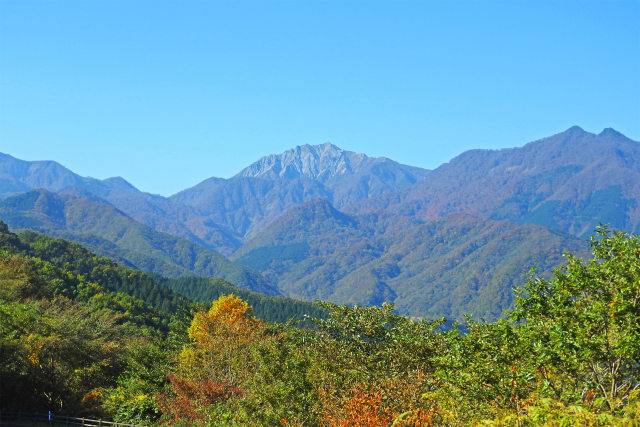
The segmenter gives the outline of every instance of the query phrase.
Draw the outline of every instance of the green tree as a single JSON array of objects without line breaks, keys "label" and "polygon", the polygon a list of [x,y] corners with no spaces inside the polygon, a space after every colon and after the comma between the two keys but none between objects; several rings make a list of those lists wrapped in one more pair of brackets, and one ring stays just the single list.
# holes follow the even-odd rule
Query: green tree
[{"label": "green tree", "polygon": [[591,239],[592,259],[585,261],[571,254],[566,254],[567,262],[556,270],[550,280],[534,277],[520,290],[512,317],[522,323],[522,333],[529,345],[528,354],[533,357],[542,383],[542,392],[560,400],[586,403],[596,410],[607,410],[612,413],[620,412],[640,384],[640,236],[611,231],[605,227],[599,227]]},{"label": "green tree", "polygon": [[322,422],[327,425],[355,425],[370,426],[387,424],[403,414],[406,418],[402,425],[419,425],[432,419],[432,406],[421,397],[430,382],[434,370],[433,357],[443,350],[442,334],[436,332],[445,320],[415,320],[395,314],[393,303],[383,303],[381,307],[344,306],[327,303],[320,303],[329,313],[327,319],[313,319],[320,331],[312,346],[315,353],[315,378],[323,406]]},{"label": "green tree", "polygon": [[503,319],[491,323],[483,322],[475,322],[468,318],[464,332],[455,327],[446,332],[446,343],[439,354],[435,355],[434,362],[437,366],[435,381],[431,383],[427,397],[438,401],[445,424],[471,424],[479,418],[494,418],[497,409],[504,409],[517,415],[523,413],[524,407],[530,404],[530,395],[535,388],[534,374],[535,370],[526,356],[526,343],[519,332],[520,327],[509,320]]}]

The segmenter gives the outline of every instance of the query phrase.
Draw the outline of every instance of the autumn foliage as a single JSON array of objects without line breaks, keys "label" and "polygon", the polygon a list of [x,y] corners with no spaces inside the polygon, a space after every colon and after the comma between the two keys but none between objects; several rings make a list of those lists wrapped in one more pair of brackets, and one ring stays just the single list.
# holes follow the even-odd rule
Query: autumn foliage
[{"label": "autumn foliage", "polygon": [[251,306],[233,294],[226,296],[221,296],[208,311],[200,311],[195,314],[188,331],[190,343],[184,346],[177,358],[174,372],[169,377],[172,393],[162,395],[160,406],[167,419],[172,423],[181,422],[185,423],[205,422],[207,407],[243,395],[243,373],[247,367],[247,349],[264,328],[263,322],[251,316]]},{"label": "autumn foliage", "polygon": [[638,425],[640,402],[640,237],[599,229],[591,242],[593,257],[587,261],[566,253],[566,263],[549,278],[532,277],[516,295],[514,310],[494,322],[466,320],[464,325],[448,324],[444,320],[412,319],[395,314],[392,304],[367,307],[319,303],[328,316],[314,319],[312,328],[265,322],[254,317],[250,305],[233,294],[221,296],[208,307],[195,306],[168,319],[133,297],[109,292],[95,282],[18,251],[28,248],[10,235],[3,241],[0,231],[0,409],[66,412],[146,425],[297,426],[433,426]]},{"label": "autumn foliage", "polygon": [[348,396],[342,404],[342,408],[343,413],[341,417],[327,416],[323,419],[327,425],[333,427],[343,427],[352,426],[371,427],[388,425],[392,423],[395,417],[394,412],[388,407],[385,408],[383,404],[383,393],[380,391],[376,391],[374,387],[366,388],[362,386],[354,386]]},{"label": "autumn foliage", "polygon": [[217,382],[211,379],[190,380],[176,375],[169,375],[169,380],[172,388],[173,396],[169,396],[165,394],[161,395],[158,400],[160,410],[166,415],[167,421],[171,424],[179,422],[190,424],[204,424],[206,417],[202,409],[219,402],[224,401],[234,396],[240,395],[241,391],[236,387],[230,386],[228,381]]}]

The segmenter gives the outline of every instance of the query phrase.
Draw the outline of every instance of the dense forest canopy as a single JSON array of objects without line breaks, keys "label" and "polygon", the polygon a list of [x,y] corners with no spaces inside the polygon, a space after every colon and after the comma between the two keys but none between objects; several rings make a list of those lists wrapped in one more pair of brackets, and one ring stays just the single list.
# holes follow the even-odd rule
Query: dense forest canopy
[{"label": "dense forest canopy", "polygon": [[[310,315],[314,327],[300,327],[293,322],[278,323],[255,316],[252,306],[284,311],[287,303],[277,299],[260,301],[257,295],[241,294],[230,284],[208,279],[182,279],[175,281],[131,270],[95,256],[78,245],[32,233],[14,235],[0,223],[0,410],[48,411],[147,424],[192,425],[362,425],[634,425],[640,414],[640,236],[599,228],[591,240],[591,259],[585,260],[568,253],[564,264],[548,279],[532,275],[517,293],[515,308],[493,323],[468,319],[462,326],[444,327],[445,319],[413,319],[395,314],[392,303],[374,307],[321,304]],[[195,304],[188,300],[209,298],[209,304]],[[307,306],[298,306],[290,311],[301,315]]]}]

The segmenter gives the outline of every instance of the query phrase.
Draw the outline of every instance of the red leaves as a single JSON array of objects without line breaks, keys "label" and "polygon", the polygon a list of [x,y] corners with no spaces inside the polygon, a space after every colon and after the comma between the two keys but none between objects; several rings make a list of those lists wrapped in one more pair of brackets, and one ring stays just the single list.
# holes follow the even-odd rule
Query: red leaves
[{"label": "red leaves", "polygon": [[169,379],[175,396],[171,397],[163,394],[157,398],[160,409],[164,414],[170,418],[171,422],[186,422],[190,424],[201,423],[205,421],[204,411],[200,410],[210,405],[226,400],[242,393],[240,389],[229,384],[227,380],[220,382],[213,381],[212,379],[191,380],[175,375],[169,375]]}]

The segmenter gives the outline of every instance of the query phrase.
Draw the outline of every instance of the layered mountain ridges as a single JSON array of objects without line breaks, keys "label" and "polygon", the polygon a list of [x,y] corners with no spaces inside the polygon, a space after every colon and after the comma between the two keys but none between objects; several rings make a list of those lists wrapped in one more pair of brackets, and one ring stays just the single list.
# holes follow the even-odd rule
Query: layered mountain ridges
[{"label": "layered mountain ridges", "polygon": [[[416,183],[428,175],[429,170],[403,165],[386,158],[370,158],[365,155],[343,150],[331,144],[324,144],[315,146],[304,145],[277,155],[265,156],[228,180],[213,178],[204,181],[193,187],[171,196],[170,201],[196,208],[201,215],[222,226],[242,242],[250,238],[289,209],[316,198],[325,198],[339,209],[365,199],[400,190]],[[217,242],[207,241],[214,246]]]},{"label": "layered mountain ridges", "polygon": [[[28,204],[29,196],[21,202],[4,200],[2,213],[10,225],[26,227],[38,221],[57,233],[84,234],[86,230],[73,230],[61,219],[74,204],[93,203],[74,224],[113,221],[116,213],[135,229],[151,231],[123,234],[147,241],[125,248],[100,225],[91,232],[93,243],[121,256],[151,252],[152,231],[185,238],[202,251],[216,251],[263,274],[256,282],[273,284],[280,293],[309,299],[324,298],[339,302],[375,304],[385,300],[395,301],[403,313],[458,316],[464,312],[495,316],[512,301],[511,287],[524,282],[528,265],[548,269],[560,261],[560,247],[581,252],[586,238],[600,222],[630,232],[640,232],[640,144],[609,128],[596,135],[576,126],[556,135],[506,150],[470,150],[431,171],[343,150],[331,144],[300,146],[282,153],[263,157],[231,178],[211,178],[168,198],[141,192],[121,178],[102,180],[80,177],[55,162],[26,162],[0,155],[0,193],[3,197],[41,186],[60,195],[61,201],[48,194],[49,204]],[[164,260],[182,259],[165,246]]]}]

